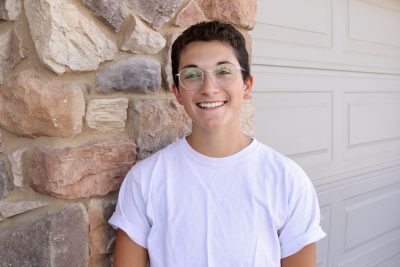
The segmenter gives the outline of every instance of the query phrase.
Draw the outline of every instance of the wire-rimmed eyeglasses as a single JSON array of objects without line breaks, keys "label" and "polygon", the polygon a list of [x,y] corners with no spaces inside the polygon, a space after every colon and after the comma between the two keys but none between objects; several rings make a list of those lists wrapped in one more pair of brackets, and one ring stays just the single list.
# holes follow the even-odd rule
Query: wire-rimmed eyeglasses
[{"label": "wire-rimmed eyeglasses", "polygon": [[244,69],[231,63],[224,63],[218,65],[212,69],[207,70],[203,70],[197,67],[188,67],[183,69],[176,75],[179,79],[179,83],[184,89],[189,90],[196,90],[202,87],[203,83],[204,83],[205,73],[208,72],[215,86],[226,86],[230,84],[237,79],[238,70],[244,70]]}]

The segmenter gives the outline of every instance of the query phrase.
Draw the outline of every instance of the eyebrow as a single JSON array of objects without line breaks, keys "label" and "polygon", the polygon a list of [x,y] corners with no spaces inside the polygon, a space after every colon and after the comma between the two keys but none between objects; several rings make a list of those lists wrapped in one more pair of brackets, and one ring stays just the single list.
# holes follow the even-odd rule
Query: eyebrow
[{"label": "eyebrow", "polygon": [[[187,64],[189,65],[186,65],[181,69],[194,67],[196,68],[199,68],[199,66],[195,64]],[[220,61],[215,65],[227,64],[225,63],[233,64],[232,62],[228,61]]]}]

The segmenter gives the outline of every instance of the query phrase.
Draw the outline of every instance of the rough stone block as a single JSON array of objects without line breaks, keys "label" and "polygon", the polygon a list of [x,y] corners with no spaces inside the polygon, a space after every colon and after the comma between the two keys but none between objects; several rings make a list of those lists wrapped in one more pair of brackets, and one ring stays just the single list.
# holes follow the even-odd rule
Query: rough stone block
[{"label": "rough stone block", "polygon": [[133,114],[133,120],[134,136],[138,149],[138,158],[144,158],[173,142],[189,133],[191,128],[191,122],[189,118],[186,114],[182,106],[173,99],[142,99],[134,101],[132,106]]},{"label": "rough stone block", "polygon": [[93,11],[95,15],[101,18],[108,23],[112,27],[115,32],[119,32],[120,28],[128,14],[123,0],[81,0],[82,3]]},{"label": "rough stone block", "polygon": [[83,204],[68,204],[61,210],[51,214],[46,213],[36,220],[29,219],[11,224],[0,225],[0,266],[17,266],[26,267],[30,266],[39,267],[63,267],[67,266],[82,267],[88,266],[89,251],[88,250],[88,217],[87,212]]},{"label": "rough stone block", "polygon": [[112,266],[112,254],[114,250],[115,230],[107,223],[112,214],[115,208],[116,200],[96,199],[91,199],[88,206],[89,224],[89,240],[90,238],[89,248],[90,252],[89,267],[108,267]]},{"label": "rough stone block", "polygon": [[152,24],[155,29],[161,28],[165,23],[171,19],[181,2],[181,0],[127,0],[129,6],[133,9],[139,14],[147,21]]},{"label": "rough stone block", "polygon": [[97,91],[103,93],[109,93],[115,91],[119,91],[141,93],[149,93],[160,89],[161,83],[161,67],[159,62],[153,59],[139,56],[127,58],[105,68],[96,74],[96,81]]},{"label": "rough stone block", "polygon": [[47,205],[47,203],[43,201],[20,201],[16,202],[0,201],[0,215],[4,218],[8,218],[28,211],[42,207]]},{"label": "rough stone block", "polygon": [[23,171],[23,159],[24,155],[28,149],[29,148],[22,148],[14,151],[10,154],[8,156],[10,162],[11,162],[14,185],[19,187],[23,187],[23,176],[24,178]]},{"label": "rough stone block", "polygon": [[191,0],[178,14],[175,19],[174,24],[175,26],[186,27],[196,24],[203,21],[207,21],[208,20],[201,9],[198,5],[194,0]]},{"label": "rough stone block", "polygon": [[82,118],[85,113],[85,102],[83,94],[79,86],[73,84],[61,83],[55,79],[49,81],[47,77],[42,77],[34,70],[28,69],[9,77],[4,83],[0,91],[0,124],[6,129],[15,134],[28,137],[48,136],[71,137],[80,133],[82,128]]},{"label": "rough stone block", "polygon": [[61,74],[68,71],[87,71],[96,70],[101,62],[114,59],[116,55],[117,49],[116,44],[105,35],[87,16],[83,14],[72,4],[72,0],[24,0],[25,13],[28,20],[30,31],[35,45],[36,51],[42,63],[57,74]]},{"label": "rough stone block", "polygon": [[13,30],[11,35],[10,46],[10,57],[11,67],[13,68],[21,61],[26,57],[26,53],[25,49],[22,44],[22,40],[20,35],[19,34],[16,30]]},{"label": "rough stone block", "polygon": [[17,19],[21,13],[22,9],[22,0],[0,0],[0,20],[6,20],[13,21],[17,20]]},{"label": "rough stone block", "polygon": [[242,129],[245,134],[249,136],[253,136],[255,133],[255,103],[250,99],[248,99],[243,102],[241,110],[239,115],[239,119],[241,126]]},{"label": "rough stone block", "polygon": [[0,159],[0,200],[4,199],[7,194],[11,191],[12,191],[14,187],[8,175],[4,161]]},{"label": "rough stone block", "polygon": [[29,174],[28,177],[29,183],[34,190],[57,197],[68,199],[74,199],[84,197],[89,197],[99,195],[105,195],[112,191],[118,190],[121,183],[125,176],[136,160],[136,147],[134,142],[130,140],[121,140],[117,141],[103,141],[89,144],[75,148],[55,149],[37,148],[33,151]]},{"label": "rough stone block", "polygon": [[172,90],[173,82],[172,71],[171,62],[172,64],[171,57],[171,53],[172,45],[173,43],[180,34],[180,32],[176,32],[178,33],[171,34],[167,39],[167,48],[168,48],[165,54],[164,55],[164,65],[162,73],[163,85],[167,91],[171,91]]},{"label": "rough stone block", "polygon": [[132,17],[132,19],[128,25],[125,34],[124,38],[124,42],[121,47],[121,50],[125,51],[129,51],[135,53],[156,54],[162,50],[166,42],[163,36],[157,32],[148,27],[136,17]]},{"label": "rough stone block", "polygon": [[0,32],[0,84],[3,83],[5,77],[7,73],[11,70],[12,66],[10,55],[12,30],[8,29],[5,31]]},{"label": "rough stone block", "polygon": [[3,144],[4,140],[3,142],[3,136],[1,130],[0,133],[0,153],[4,152],[3,151]]},{"label": "rough stone block", "polygon": [[128,102],[129,102],[128,98],[116,98],[114,99],[94,99],[89,101],[87,108],[86,116],[85,118],[89,127],[100,131],[105,133],[112,132],[124,132],[125,124],[127,117]]},{"label": "rough stone block", "polygon": [[238,0],[226,1],[204,0],[196,0],[199,5],[202,9],[207,18],[214,20],[218,20],[227,22],[241,26],[248,29],[252,29],[255,25],[256,12],[256,8],[257,0]]}]

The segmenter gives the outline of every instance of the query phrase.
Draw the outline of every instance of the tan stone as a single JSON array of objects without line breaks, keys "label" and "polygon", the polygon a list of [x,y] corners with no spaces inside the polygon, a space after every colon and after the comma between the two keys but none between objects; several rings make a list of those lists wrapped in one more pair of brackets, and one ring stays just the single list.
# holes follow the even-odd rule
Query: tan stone
[{"label": "tan stone", "polygon": [[74,199],[84,197],[89,197],[99,195],[105,195],[112,191],[118,190],[123,179],[136,160],[136,147],[134,142],[130,140],[121,140],[119,141],[104,141],[88,144],[75,148],[56,149],[36,148],[33,153],[30,167],[29,178],[29,183],[34,190],[57,197],[68,199]]},{"label": "tan stone", "polygon": [[194,0],[191,0],[178,14],[175,19],[174,24],[175,26],[186,27],[196,24],[203,21],[207,21],[208,20],[201,9],[198,5]]},{"label": "tan stone", "polygon": [[196,0],[199,5],[202,9],[207,18],[214,20],[218,20],[227,22],[244,27],[244,28],[251,29],[255,26],[256,6],[257,0],[238,0],[226,1],[204,0]]},{"label": "tan stone", "polygon": [[26,16],[37,53],[40,59],[46,66],[57,74],[61,74],[68,71],[87,71],[96,70],[101,62],[114,59],[116,55],[117,49],[115,43],[111,40],[97,27],[95,23],[82,13],[73,5],[71,0],[25,0],[24,4]]},{"label": "tan stone", "polygon": [[177,32],[167,37],[167,50],[164,54],[164,65],[162,73],[163,83],[165,90],[170,91],[172,90],[173,82],[172,71],[171,62],[172,64],[171,57],[171,53],[172,45],[173,43],[180,34],[180,32]]},{"label": "tan stone", "polygon": [[21,13],[22,9],[22,0],[4,0],[0,1],[0,19],[12,21],[18,20],[17,19]]},{"label": "tan stone", "polygon": [[85,112],[85,102],[83,94],[79,86],[72,84],[58,82],[57,79],[48,81],[48,78],[39,76],[34,70],[26,70],[12,76],[5,82],[0,90],[0,124],[12,133],[29,137],[48,136],[71,137],[80,133],[82,128],[82,118]]},{"label": "tan stone", "polygon": [[157,32],[152,29],[148,27],[136,17],[132,17],[132,19],[129,24],[125,33],[124,42],[121,47],[121,50],[125,51],[129,51],[135,53],[156,54],[162,50],[166,42],[163,36]]},{"label": "tan stone", "polygon": [[4,201],[0,201],[0,213],[3,218],[8,218],[28,211],[42,207],[47,205],[47,203],[43,201],[22,201],[12,202]]},{"label": "tan stone", "polygon": [[253,136],[255,133],[255,102],[250,99],[248,99],[243,102],[240,114],[239,115],[239,119],[241,126],[242,129],[245,134],[249,136]]},{"label": "tan stone", "polygon": [[8,156],[10,162],[11,162],[14,185],[19,187],[23,187],[24,174],[23,173],[23,165],[24,159],[23,161],[24,156],[28,149],[29,148],[22,148],[14,151],[10,154]]},{"label": "tan stone", "polygon": [[111,258],[113,251],[113,247],[115,239],[115,230],[108,224],[108,220],[111,216],[115,208],[116,200],[95,199],[91,199],[88,206],[89,224],[89,249],[90,253],[89,262],[89,267],[106,267],[111,266]]},{"label": "tan stone", "polygon": [[128,98],[116,98],[114,99],[94,99],[89,102],[87,108],[86,117],[87,125],[91,128],[98,130],[105,133],[110,132],[123,132],[125,127],[125,123],[127,118]]},{"label": "tan stone", "polygon": [[133,117],[134,138],[138,148],[138,157],[142,158],[146,157],[176,140],[186,135],[190,132],[191,126],[190,119],[186,114],[182,106],[176,102],[176,100],[167,98],[169,99],[139,99],[134,101],[132,105]]}]

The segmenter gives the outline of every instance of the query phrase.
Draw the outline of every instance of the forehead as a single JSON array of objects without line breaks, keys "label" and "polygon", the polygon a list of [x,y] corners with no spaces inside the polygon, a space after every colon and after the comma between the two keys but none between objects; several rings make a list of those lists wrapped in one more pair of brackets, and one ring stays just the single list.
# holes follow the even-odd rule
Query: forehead
[{"label": "forehead", "polygon": [[214,66],[221,62],[226,61],[234,64],[238,63],[233,47],[229,44],[224,42],[218,41],[196,41],[189,44],[184,48],[180,54],[179,61],[179,67],[180,69],[188,65],[194,65],[205,68],[209,68]]}]

